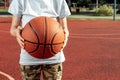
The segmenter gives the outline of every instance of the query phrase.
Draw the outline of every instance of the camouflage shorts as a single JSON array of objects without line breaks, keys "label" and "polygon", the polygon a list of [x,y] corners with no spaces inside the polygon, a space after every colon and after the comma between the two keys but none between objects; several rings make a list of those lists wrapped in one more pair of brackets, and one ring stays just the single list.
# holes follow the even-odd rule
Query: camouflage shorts
[{"label": "camouflage shorts", "polygon": [[43,80],[61,80],[62,76],[62,63],[58,63],[56,64],[51,64],[47,65],[49,64],[45,65],[29,65],[31,66],[25,65],[21,65],[21,69],[23,80],[40,80],[41,72],[43,76]]}]

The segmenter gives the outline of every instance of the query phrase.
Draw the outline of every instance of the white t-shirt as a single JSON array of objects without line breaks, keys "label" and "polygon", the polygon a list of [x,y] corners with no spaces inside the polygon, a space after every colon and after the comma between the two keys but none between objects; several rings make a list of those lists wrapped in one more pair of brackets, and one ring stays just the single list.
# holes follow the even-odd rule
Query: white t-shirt
[{"label": "white t-shirt", "polygon": [[[22,27],[24,27],[26,23],[27,23],[32,19],[39,16],[46,16],[54,18],[60,17],[61,18],[68,16],[71,14],[69,10],[68,6],[65,0],[12,0],[12,4],[11,2],[8,12],[15,16],[22,17]],[[60,63],[65,61],[65,57],[64,56],[63,51],[60,52],[54,56],[50,58],[46,59],[38,59],[31,56],[23,49],[21,49],[20,60],[20,64],[23,65],[31,65],[46,64]]]}]

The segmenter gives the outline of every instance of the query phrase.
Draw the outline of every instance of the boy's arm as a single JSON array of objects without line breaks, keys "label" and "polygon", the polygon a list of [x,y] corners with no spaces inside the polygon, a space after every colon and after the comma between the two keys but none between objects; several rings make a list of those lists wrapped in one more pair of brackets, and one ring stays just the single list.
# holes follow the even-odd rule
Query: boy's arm
[{"label": "boy's arm", "polygon": [[19,22],[20,24],[20,18],[15,16],[12,17],[12,22],[10,30],[10,34],[15,37],[16,37],[16,31],[18,27],[19,26],[20,26]]},{"label": "boy's arm", "polygon": [[68,40],[69,34],[68,26],[67,25],[67,20],[65,16],[64,18],[60,18],[60,23],[62,24],[65,35],[65,42],[63,48],[66,46]]},{"label": "boy's arm", "polygon": [[21,18],[16,16],[13,16],[12,18],[12,22],[10,30],[10,34],[15,37],[16,37],[17,40],[20,46],[23,48],[24,43],[22,42],[25,40],[21,37],[20,33],[22,29],[21,25],[20,27],[20,22]]}]

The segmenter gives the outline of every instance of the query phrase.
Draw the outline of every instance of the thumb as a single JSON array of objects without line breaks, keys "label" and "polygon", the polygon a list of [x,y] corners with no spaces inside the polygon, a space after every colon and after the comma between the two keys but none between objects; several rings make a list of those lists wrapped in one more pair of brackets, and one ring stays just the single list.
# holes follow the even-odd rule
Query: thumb
[{"label": "thumb", "polygon": [[21,30],[24,29],[20,26],[18,26],[17,29]]}]

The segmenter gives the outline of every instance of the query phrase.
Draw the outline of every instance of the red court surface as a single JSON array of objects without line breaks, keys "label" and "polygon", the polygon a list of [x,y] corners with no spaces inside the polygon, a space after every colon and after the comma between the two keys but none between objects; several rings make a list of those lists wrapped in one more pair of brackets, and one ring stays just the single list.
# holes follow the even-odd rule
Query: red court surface
[{"label": "red court surface", "polygon": [[[98,21],[90,20],[92,21],[84,20],[69,20],[68,23],[70,34],[69,41],[67,46],[64,51],[65,52],[66,60],[63,65],[63,79],[61,80],[120,80],[120,21]],[[11,80],[21,80],[21,78],[19,66],[19,51],[20,53],[19,47],[16,41],[16,39],[11,36],[10,37],[9,30],[10,26],[11,18],[7,19],[0,18],[0,76],[0,80],[10,80],[10,78],[12,78]],[[10,76],[3,75],[1,72],[5,73]]]}]

